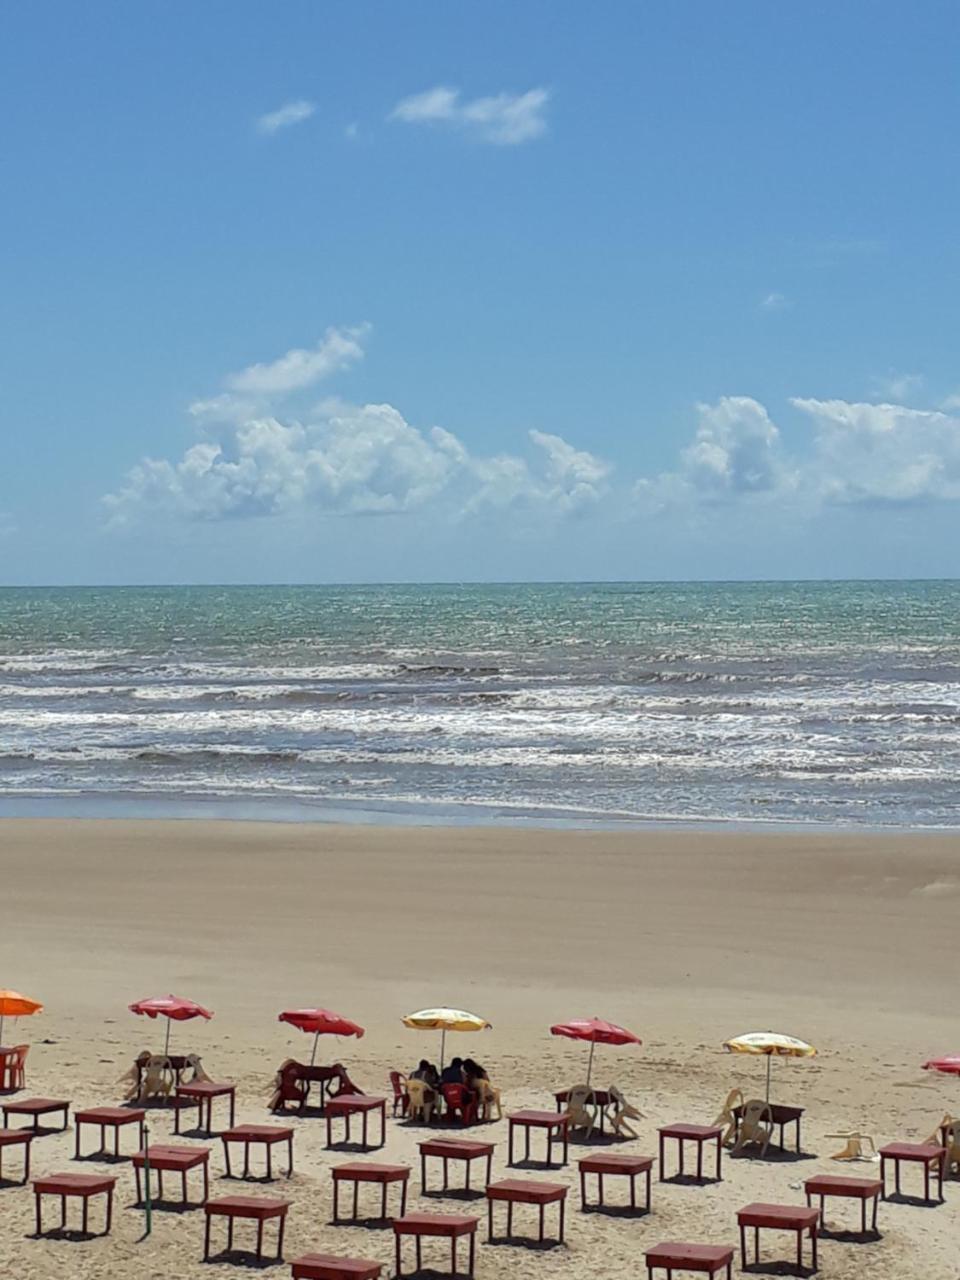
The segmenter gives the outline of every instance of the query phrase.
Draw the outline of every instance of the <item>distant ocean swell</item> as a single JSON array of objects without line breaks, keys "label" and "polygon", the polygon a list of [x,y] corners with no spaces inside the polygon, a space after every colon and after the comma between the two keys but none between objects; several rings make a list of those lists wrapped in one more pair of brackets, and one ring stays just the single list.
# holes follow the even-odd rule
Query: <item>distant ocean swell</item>
[{"label": "distant ocean swell", "polygon": [[447,587],[87,589],[0,590],[0,814],[5,798],[84,796],[164,797],[284,798],[317,808],[362,802],[389,816],[391,804],[433,812],[577,816],[622,821],[632,817],[946,828],[960,827],[960,586],[953,583],[834,583]]}]

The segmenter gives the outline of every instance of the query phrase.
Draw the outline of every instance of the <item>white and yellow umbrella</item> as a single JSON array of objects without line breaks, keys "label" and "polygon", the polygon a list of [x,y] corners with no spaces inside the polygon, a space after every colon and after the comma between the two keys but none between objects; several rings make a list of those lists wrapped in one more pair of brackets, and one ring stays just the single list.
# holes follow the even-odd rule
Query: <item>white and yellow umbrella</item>
[{"label": "white and yellow umbrella", "polygon": [[816,1048],[797,1038],[783,1034],[768,1031],[747,1033],[724,1042],[723,1048],[728,1052],[766,1056],[767,1061],[766,1082],[766,1101],[769,1102],[771,1061],[773,1057],[805,1058],[815,1056],[817,1052]]},{"label": "white and yellow umbrella", "polygon": [[483,1031],[492,1027],[491,1023],[475,1014],[462,1010],[447,1008],[432,1008],[418,1011],[404,1016],[402,1021],[405,1026],[419,1030],[441,1030],[441,1044],[440,1069],[443,1069],[445,1046],[445,1036],[448,1031],[465,1032]]}]

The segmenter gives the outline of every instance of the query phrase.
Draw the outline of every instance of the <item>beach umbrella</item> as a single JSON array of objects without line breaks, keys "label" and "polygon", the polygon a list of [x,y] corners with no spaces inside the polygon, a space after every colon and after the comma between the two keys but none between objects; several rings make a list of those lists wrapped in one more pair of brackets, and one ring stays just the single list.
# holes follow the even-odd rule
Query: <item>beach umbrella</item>
[{"label": "beach umbrella", "polygon": [[314,1033],[314,1040],[310,1066],[314,1065],[319,1035],[354,1036],[360,1039],[364,1034],[364,1028],[336,1013],[322,1008],[284,1010],[278,1016],[278,1020],[291,1025],[306,1033]]},{"label": "beach umbrella", "polygon": [[929,1060],[923,1064],[923,1069],[936,1071],[945,1074],[960,1075],[960,1054],[955,1054]]},{"label": "beach umbrella", "polygon": [[401,1020],[405,1026],[418,1030],[441,1031],[441,1043],[440,1068],[443,1069],[445,1049],[445,1036],[448,1031],[465,1032],[476,1032],[491,1028],[492,1024],[479,1016],[466,1011],[448,1008],[433,1008],[421,1010],[407,1015]]},{"label": "beach umbrella", "polygon": [[2,1044],[3,1036],[3,1022],[6,1017],[30,1016],[43,1010],[43,1005],[39,1002],[17,992],[9,990],[0,990],[0,1044]]},{"label": "beach umbrella", "polygon": [[211,1019],[214,1014],[192,1000],[172,995],[148,998],[129,1005],[130,1011],[154,1019],[161,1015],[167,1019],[166,1035],[164,1053],[168,1055],[170,1036],[171,1022],[175,1021],[179,1022],[199,1017]]},{"label": "beach umbrella", "polygon": [[551,1026],[551,1034],[591,1043],[588,1062],[587,1085],[591,1079],[594,1051],[596,1044],[619,1045],[635,1044],[639,1046],[642,1042],[635,1034],[617,1025],[598,1018],[577,1019]]},{"label": "beach umbrella", "polygon": [[769,1102],[771,1061],[773,1057],[803,1058],[815,1056],[817,1051],[814,1047],[799,1039],[784,1034],[769,1032],[754,1032],[744,1034],[724,1042],[723,1048],[729,1052],[756,1055],[765,1055],[767,1059],[766,1082],[766,1101]]}]

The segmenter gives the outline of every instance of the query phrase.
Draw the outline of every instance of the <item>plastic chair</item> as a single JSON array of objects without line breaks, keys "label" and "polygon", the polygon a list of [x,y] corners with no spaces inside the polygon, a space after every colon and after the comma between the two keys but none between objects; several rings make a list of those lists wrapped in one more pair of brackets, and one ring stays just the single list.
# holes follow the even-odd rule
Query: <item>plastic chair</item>
[{"label": "plastic chair", "polygon": [[23,1044],[14,1046],[14,1052],[8,1066],[9,1084],[10,1089],[20,1089],[25,1087],[25,1064],[29,1051],[30,1045]]},{"label": "plastic chair", "polygon": [[409,1096],[405,1090],[407,1079],[403,1073],[394,1070],[388,1074],[393,1091],[393,1116],[396,1117],[400,1108],[402,1115],[406,1116],[410,1103]]},{"label": "plastic chair", "polygon": [[761,1158],[765,1157],[772,1137],[774,1128],[771,1108],[767,1103],[752,1099],[744,1105],[741,1115],[738,1135],[731,1154],[736,1155],[748,1146],[759,1146],[761,1150]]},{"label": "plastic chair", "polygon": [[566,1114],[569,1119],[569,1129],[583,1130],[587,1139],[591,1137],[598,1124],[599,1110],[594,1092],[588,1085],[573,1086],[568,1092]]},{"label": "plastic chair", "polygon": [[458,1116],[461,1125],[466,1126],[472,1125],[475,1121],[476,1115],[476,1103],[471,1097],[468,1101],[468,1092],[463,1085],[451,1084],[445,1084],[440,1087],[446,1108],[446,1118],[452,1122]]},{"label": "plastic chair", "polygon": [[[880,1159],[873,1136],[855,1131],[840,1132],[824,1135],[828,1138],[845,1140],[845,1145],[841,1151],[831,1155],[830,1159],[847,1162],[861,1161],[866,1162],[875,1162]],[[939,1131],[931,1141],[939,1145],[940,1140]],[[869,1151],[864,1149],[864,1144],[869,1144]]]},{"label": "plastic chair", "polygon": [[304,1107],[308,1093],[309,1085],[301,1076],[302,1065],[294,1059],[287,1059],[281,1065],[276,1074],[272,1095],[267,1108],[272,1112],[284,1112],[288,1102],[295,1103],[300,1110]]},{"label": "plastic chair", "polygon": [[960,1120],[955,1120],[950,1117],[945,1117],[945,1121],[931,1141],[938,1145],[941,1143],[946,1148],[945,1167],[948,1172],[955,1173],[960,1173]]},{"label": "plastic chair", "polygon": [[729,1093],[722,1107],[720,1114],[714,1122],[714,1126],[723,1126],[725,1131],[721,1140],[723,1146],[731,1146],[735,1140],[738,1126],[737,1118],[734,1114],[735,1107],[744,1107],[744,1096],[740,1089],[734,1088]]},{"label": "plastic chair", "polygon": [[627,1123],[627,1119],[640,1120],[644,1118],[643,1113],[627,1101],[624,1094],[616,1086],[611,1086],[608,1091],[610,1101],[608,1112],[614,1132],[632,1138],[638,1138],[638,1133]]},{"label": "plastic chair", "polygon": [[476,1085],[478,1104],[477,1108],[479,1117],[486,1123],[493,1118],[491,1114],[492,1108],[496,1107],[496,1120],[502,1119],[501,1093],[499,1089],[492,1085],[488,1080],[481,1079],[476,1081]]},{"label": "plastic chair", "polygon": [[434,1090],[421,1080],[415,1080],[407,1079],[406,1084],[406,1096],[407,1106],[405,1112],[411,1120],[420,1120],[427,1124],[430,1123],[435,1103],[435,1095]]}]

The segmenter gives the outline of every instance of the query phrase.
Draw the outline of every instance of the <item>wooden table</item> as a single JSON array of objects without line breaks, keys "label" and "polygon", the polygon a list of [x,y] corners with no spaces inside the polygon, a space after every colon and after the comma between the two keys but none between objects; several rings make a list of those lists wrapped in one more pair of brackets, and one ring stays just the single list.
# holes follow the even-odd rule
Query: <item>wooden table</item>
[{"label": "wooden table", "polygon": [[[782,1150],[786,1150],[785,1137],[785,1127],[792,1123],[795,1128],[795,1149],[798,1154],[801,1150],[801,1120],[805,1108],[774,1103],[765,1104],[769,1109],[773,1125],[779,1128],[780,1136],[779,1146]],[[732,1112],[736,1125],[735,1136],[739,1134],[739,1129],[745,1106],[736,1106]]]},{"label": "wooden table", "polygon": [[798,1268],[803,1268],[803,1236],[808,1233],[811,1244],[811,1271],[817,1272],[817,1232],[819,1217],[819,1209],[807,1206],[771,1204],[756,1201],[739,1210],[737,1216],[740,1233],[741,1269],[747,1268],[746,1228],[754,1228],[754,1240],[755,1264],[759,1264],[759,1233],[762,1228],[785,1231],[793,1231],[796,1235],[796,1263]]},{"label": "wooden table", "polygon": [[136,1108],[106,1106],[81,1110],[74,1113],[75,1133],[75,1159],[81,1159],[81,1134],[84,1123],[100,1127],[100,1146],[95,1154],[102,1155],[106,1154],[106,1130],[111,1127],[114,1133],[113,1158],[120,1159],[120,1129],[129,1124],[137,1124],[139,1132],[139,1147],[145,1144],[145,1110]]},{"label": "wooden table", "polygon": [[667,1138],[677,1141],[679,1157],[679,1166],[678,1177],[684,1177],[684,1142],[691,1141],[697,1144],[697,1166],[696,1181],[703,1182],[703,1152],[704,1144],[711,1141],[716,1142],[716,1166],[715,1181],[721,1181],[722,1137],[724,1130],[719,1126],[706,1126],[683,1124],[674,1124],[659,1129],[659,1181],[665,1181],[665,1147]]},{"label": "wooden table", "polygon": [[352,1162],[343,1165],[335,1166],[331,1170],[333,1181],[333,1220],[335,1224],[340,1220],[339,1207],[339,1187],[341,1182],[353,1182],[353,1202],[352,1219],[358,1218],[358,1191],[361,1181],[381,1185],[381,1208],[380,1221],[387,1221],[387,1198],[389,1184],[400,1183],[401,1189],[400,1217],[406,1213],[407,1189],[410,1173],[410,1166],[365,1162]]},{"label": "wooden table", "polygon": [[931,1204],[930,1187],[930,1172],[935,1174],[938,1186],[938,1202],[943,1203],[943,1181],[946,1156],[946,1148],[931,1144],[893,1143],[880,1149],[882,1194],[883,1198],[887,1200],[886,1183],[886,1165],[888,1160],[894,1162],[895,1192],[898,1196],[901,1192],[900,1171],[900,1162],[921,1163],[924,1171],[924,1201]]},{"label": "wooden table", "polygon": [[469,1247],[467,1276],[473,1276],[475,1261],[475,1241],[478,1219],[472,1216],[444,1214],[414,1213],[394,1220],[393,1227],[396,1245],[396,1276],[402,1276],[401,1244],[404,1236],[411,1235],[415,1238],[417,1272],[422,1271],[422,1256],[421,1241],[424,1236],[447,1238],[451,1240],[451,1275],[457,1275],[457,1241],[464,1236],[468,1237]]},{"label": "wooden table", "polygon": [[63,1116],[63,1123],[59,1131],[66,1131],[68,1126],[69,1101],[40,1098],[34,1098],[11,1102],[1,1104],[5,1128],[10,1115],[21,1115],[33,1117],[32,1132],[35,1134],[58,1131],[54,1129],[41,1129],[39,1122],[41,1116],[61,1112]]},{"label": "wooden table", "polygon": [[426,1193],[427,1175],[427,1156],[433,1156],[441,1159],[443,1163],[443,1193],[449,1190],[448,1175],[450,1160],[459,1160],[465,1164],[465,1191],[470,1191],[470,1169],[472,1160],[486,1157],[486,1183],[489,1184],[492,1176],[492,1159],[496,1144],[487,1142],[451,1138],[426,1140],[419,1143],[421,1166],[421,1194]]},{"label": "wooden table", "polygon": [[362,1134],[361,1145],[366,1149],[371,1149],[371,1145],[368,1141],[368,1116],[373,1111],[379,1111],[381,1119],[381,1137],[378,1146],[385,1146],[386,1101],[385,1097],[375,1097],[357,1094],[342,1094],[328,1100],[326,1106],[327,1147],[333,1146],[332,1131],[332,1123],[335,1118],[342,1117],[345,1121],[345,1143],[350,1142],[351,1118],[352,1114],[360,1114],[362,1118]]},{"label": "wooden table", "polygon": [[[181,1083],[184,1072],[192,1068],[193,1064],[190,1057],[183,1055],[177,1055],[155,1054],[155,1058],[166,1058],[174,1075],[174,1082],[177,1086]],[[137,1091],[138,1097],[142,1088],[144,1076],[148,1068],[146,1064],[135,1060],[134,1065],[137,1072]]]},{"label": "wooden table", "polygon": [[[195,1081],[188,1084],[177,1086],[176,1095],[178,1100],[185,1099],[188,1105],[192,1102],[196,1103],[198,1109],[197,1130],[213,1136],[212,1119],[212,1107],[214,1099],[218,1097],[226,1097],[229,1101],[229,1127],[233,1129],[235,1122],[235,1103],[236,1085],[227,1082]],[[175,1109],[174,1133],[180,1136],[180,1106]],[[206,1125],[203,1124],[204,1105],[206,1109]]]},{"label": "wooden table", "polygon": [[8,1147],[19,1146],[23,1148],[24,1170],[22,1185],[26,1185],[30,1175],[30,1150],[34,1134],[31,1129],[0,1129],[0,1180],[2,1180],[2,1163],[4,1150]]},{"label": "wooden table", "polygon": [[173,1172],[181,1174],[182,1204],[188,1204],[187,1173],[198,1166],[202,1170],[203,1184],[202,1204],[207,1200],[209,1193],[209,1162],[210,1148],[193,1146],[189,1147],[162,1145],[152,1145],[145,1151],[141,1150],[132,1157],[136,1180],[137,1204],[143,1204],[141,1172],[145,1167],[148,1157],[151,1172],[157,1172],[157,1200],[163,1201],[163,1172]]},{"label": "wooden table", "polygon": [[866,1234],[868,1230],[867,1221],[867,1211],[868,1201],[873,1200],[872,1219],[872,1231],[877,1232],[877,1219],[878,1203],[883,1190],[883,1182],[879,1180],[826,1174],[821,1174],[806,1180],[804,1186],[808,1206],[814,1196],[820,1196],[820,1224],[822,1228],[825,1223],[824,1202],[827,1197],[842,1197],[860,1200],[861,1206],[861,1233]]},{"label": "wooden table", "polygon": [[47,1195],[59,1196],[61,1201],[61,1212],[60,1231],[66,1230],[67,1200],[71,1197],[80,1198],[82,1202],[82,1232],[87,1235],[89,1202],[91,1196],[105,1194],[107,1199],[104,1236],[111,1231],[114,1188],[117,1180],[115,1176],[68,1173],[61,1173],[34,1180],[33,1185],[36,1210],[36,1234],[39,1238],[43,1233],[42,1222],[42,1196]]},{"label": "wooden table", "polygon": [[564,1243],[565,1203],[568,1190],[567,1185],[523,1179],[507,1179],[486,1186],[486,1195],[488,1202],[488,1241],[493,1241],[493,1207],[495,1202],[504,1201],[507,1205],[507,1239],[513,1239],[513,1207],[515,1203],[532,1204],[539,1206],[539,1230],[538,1241],[543,1244],[545,1237],[545,1209],[547,1204],[557,1203],[559,1207],[559,1222],[557,1239],[560,1244]]},{"label": "wooden table", "polygon": [[272,1149],[277,1143],[287,1142],[288,1162],[287,1178],[293,1175],[293,1144],[294,1130],[288,1127],[264,1125],[241,1125],[221,1132],[220,1136],[223,1148],[226,1177],[233,1178],[230,1156],[230,1143],[243,1143],[244,1150],[243,1179],[250,1177],[250,1145],[256,1144],[265,1146],[266,1174],[267,1180],[272,1180]]},{"label": "wooden table", "polygon": [[206,1216],[204,1250],[204,1261],[210,1260],[211,1225],[213,1216],[222,1216],[227,1218],[227,1239],[226,1250],[228,1254],[233,1248],[233,1228],[235,1218],[255,1220],[257,1224],[256,1260],[262,1263],[264,1227],[265,1222],[272,1219],[278,1219],[278,1239],[276,1261],[283,1261],[283,1245],[286,1217],[291,1201],[264,1197],[230,1196],[207,1202],[204,1207]]},{"label": "wooden table", "polygon": [[321,1254],[309,1254],[295,1260],[291,1264],[292,1280],[377,1280],[381,1273],[383,1264],[369,1260]]},{"label": "wooden table", "polygon": [[[604,1205],[604,1177],[609,1176],[626,1176],[629,1180],[630,1209],[636,1211],[636,1179],[639,1174],[645,1174],[646,1184],[646,1200],[642,1212],[649,1213],[651,1209],[651,1177],[654,1156],[638,1156],[597,1154],[579,1160],[581,1208],[585,1213],[588,1208],[602,1209]],[[596,1206],[587,1206],[587,1175],[592,1173],[598,1176],[598,1200]]]},{"label": "wooden table", "polygon": [[732,1270],[734,1251],[733,1247],[672,1242],[664,1242],[645,1252],[649,1280],[653,1280],[654,1269],[658,1267],[667,1270],[668,1280],[677,1269],[712,1275],[725,1270],[727,1280],[732,1280]]},{"label": "wooden table", "polygon": [[563,1149],[562,1166],[568,1164],[569,1146],[569,1116],[562,1114],[533,1110],[523,1110],[508,1114],[509,1153],[508,1162],[509,1166],[514,1166],[514,1132],[517,1125],[523,1129],[525,1141],[525,1161],[530,1161],[530,1129],[543,1128],[546,1132],[547,1154],[546,1165],[552,1165],[551,1153],[553,1144],[557,1142],[562,1143]]},{"label": "wooden table", "polygon": [[[592,1090],[595,1104],[598,1110],[598,1128],[601,1133],[605,1132],[605,1123],[607,1119],[607,1109],[612,1101],[612,1095],[607,1090]],[[568,1102],[571,1089],[565,1089],[554,1093],[557,1111],[562,1111]]]}]

